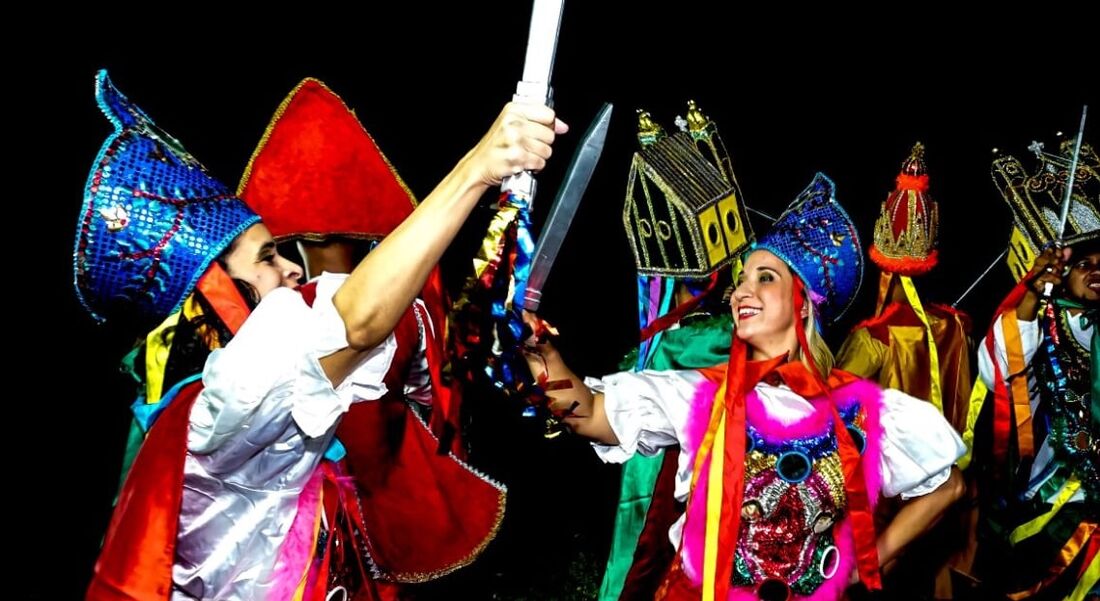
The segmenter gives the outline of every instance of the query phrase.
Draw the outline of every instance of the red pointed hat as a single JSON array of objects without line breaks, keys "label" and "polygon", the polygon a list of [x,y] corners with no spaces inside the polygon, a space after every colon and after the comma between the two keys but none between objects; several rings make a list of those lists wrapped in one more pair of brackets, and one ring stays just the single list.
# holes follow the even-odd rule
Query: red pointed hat
[{"label": "red pointed hat", "polygon": [[294,88],[279,106],[247,166],[238,189],[238,195],[259,214],[276,239],[299,238],[318,240],[331,236],[379,240],[392,231],[416,207],[416,200],[372,138],[343,100],[318,79],[306,78]]},{"label": "red pointed hat", "polygon": [[929,180],[923,160],[924,146],[917,141],[896,179],[896,188],[882,205],[882,211],[875,225],[874,240],[869,253],[871,258],[883,271],[910,276],[921,275],[931,270],[937,263],[938,206],[928,194]]}]

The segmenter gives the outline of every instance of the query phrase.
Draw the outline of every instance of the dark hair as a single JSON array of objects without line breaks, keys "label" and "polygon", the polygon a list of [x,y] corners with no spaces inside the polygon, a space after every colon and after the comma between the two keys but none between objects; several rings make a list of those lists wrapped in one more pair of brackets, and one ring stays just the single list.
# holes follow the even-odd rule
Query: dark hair
[{"label": "dark hair", "polygon": [[1100,237],[1085,240],[1073,245],[1073,253],[1070,260],[1074,261],[1078,258],[1084,255],[1100,252]]},{"label": "dark hair", "polygon": [[[212,350],[225,346],[234,335],[220,318],[207,298],[197,289],[191,293],[201,310],[201,314],[188,319],[181,310],[179,319],[176,325],[166,328],[160,334],[162,344],[170,347],[163,377],[163,390],[167,390],[183,379],[202,372],[207,358]],[[134,357],[132,369],[123,364],[123,371],[130,371],[144,385],[147,380],[145,364],[147,342],[144,336],[137,344],[138,349]],[[230,276],[250,311],[258,305],[260,296],[255,287],[243,280]],[[215,260],[222,269],[229,273],[226,256],[233,252],[241,239],[238,235]]]},{"label": "dark hair", "polygon": [[[162,344],[167,345],[171,341],[169,353],[163,376],[164,391],[184,378],[202,372],[207,358],[212,350],[227,345],[234,335],[218,316],[209,300],[198,289],[192,294],[201,309],[201,314],[189,319],[181,313],[178,323],[163,330],[160,335]],[[140,382],[146,382],[145,364],[146,350],[146,340],[144,336],[137,344],[138,348],[132,367],[123,365],[124,371],[131,371]],[[258,291],[251,285],[241,279],[231,278],[251,311],[259,302]],[[224,262],[219,257],[218,262],[224,266]]]},{"label": "dark hair", "polygon": [[[164,336],[172,335],[172,342],[165,368],[164,381],[166,389],[182,379],[201,372],[211,351],[224,346],[232,339],[233,334],[218,316],[213,307],[203,294],[197,290],[193,293],[195,301],[201,306],[202,314],[189,319],[181,315],[176,327],[165,329]],[[258,304],[258,292],[248,283],[233,277],[233,282],[244,298],[250,310]]]}]

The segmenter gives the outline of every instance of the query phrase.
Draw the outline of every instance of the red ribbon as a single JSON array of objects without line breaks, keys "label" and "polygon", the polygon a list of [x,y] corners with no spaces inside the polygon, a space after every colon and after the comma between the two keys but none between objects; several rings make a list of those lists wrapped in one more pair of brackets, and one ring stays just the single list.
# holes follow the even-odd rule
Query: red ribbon
[{"label": "red ribbon", "polygon": [[[877,553],[877,538],[860,455],[838,411],[815,361],[803,327],[798,323],[795,327],[802,353],[809,365],[809,370],[829,399],[833,417],[833,424],[844,474],[845,487],[848,500],[848,510],[853,528],[857,564],[861,582],[870,590],[882,589],[879,561]],[[803,283],[795,276],[793,288],[793,302],[796,315],[801,316],[804,304]]]},{"label": "red ribbon", "polygon": [[203,388],[201,382],[195,382],[184,387],[156,421],[139,451],[120,492],[93,575],[85,597],[86,601],[128,601],[169,600],[172,590],[172,570],[174,563],[190,413],[194,401]]},{"label": "red ribbon", "polygon": [[[744,489],[745,422],[746,416],[745,397],[746,387],[754,385],[767,371],[760,370],[750,376],[742,366],[755,365],[746,361],[747,350],[745,344],[735,334],[731,347],[731,353],[726,372],[726,388],[723,409],[727,412],[723,466],[723,498],[720,516],[715,590],[715,599],[726,600],[730,586],[736,545],[740,535],[740,515]],[[768,363],[768,371],[779,363],[773,361]],[[722,483],[709,482],[708,486],[716,486]],[[705,504],[706,497],[696,500]]]},{"label": "red ribbon", "polygon": [[212,262],[196,285],[197,289],[209,303],[218,317],[232,334],[236,333],[250,314],[251,310],[230,276],[217,262]]},{"label": "red ribbon", "polygon": [[664,315],[648,324],[642,331],[640,335],[640,341],[644,342],[656,334],[669,328],[674,324],[679,322],[688,312],[696,308],[702,301],[716,286],[719,274],[715,273],[710,276],[710,281],[706,289],[699,294],[679,305]]}]

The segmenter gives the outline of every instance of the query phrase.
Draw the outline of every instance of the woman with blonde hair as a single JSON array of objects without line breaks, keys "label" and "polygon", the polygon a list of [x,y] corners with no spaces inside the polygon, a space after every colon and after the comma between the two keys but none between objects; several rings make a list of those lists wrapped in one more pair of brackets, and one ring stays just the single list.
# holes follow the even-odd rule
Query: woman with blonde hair
[{"label": "woman with blonde hair", "polygon": [[[832,368],[834,358],[818,332],[818,323],[835,321],[853,300],[862,276],[862,255],[854,224],[833,197],[833,182],[819,173],[764,237],[758,240],[745,258],[744,269],[730,302],[735,327],[728,365],[698,370],[625,372],[581,382],[548,343],[529,348],[529,367],[548,384],[551,407],[574,432],[590,439],[602,460],[615,463],[677,443],[682,446],[676,485],[676,498],[686,502],[686,511],[669,532],[677,554],[657,597],[667,599],[838,599],[857,578],[869,588],[879,587],[879,569],[933,522],[964,490],[955,464],[965,447],[946,421],[930,404]],[[888,527],[876,535],[871,513],[879,495],[912,498]]]}]

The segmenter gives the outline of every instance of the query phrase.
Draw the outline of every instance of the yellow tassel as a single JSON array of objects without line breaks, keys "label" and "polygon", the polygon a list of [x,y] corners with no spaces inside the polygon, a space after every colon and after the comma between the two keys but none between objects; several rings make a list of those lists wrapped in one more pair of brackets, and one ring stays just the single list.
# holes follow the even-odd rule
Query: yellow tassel
[{"label": "yellow tassel", "polygon": [[924,310],[914,284],[909,276],[898,276],[911,306],[925,328],[928,351],[929,355],[931,388],[929,401],[943,414],[942,388],[940,378],[939,358],[930,323]]}]

